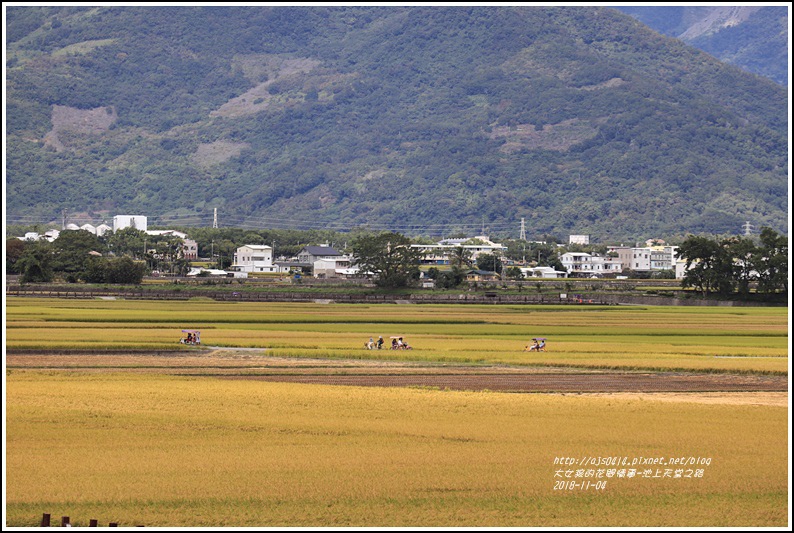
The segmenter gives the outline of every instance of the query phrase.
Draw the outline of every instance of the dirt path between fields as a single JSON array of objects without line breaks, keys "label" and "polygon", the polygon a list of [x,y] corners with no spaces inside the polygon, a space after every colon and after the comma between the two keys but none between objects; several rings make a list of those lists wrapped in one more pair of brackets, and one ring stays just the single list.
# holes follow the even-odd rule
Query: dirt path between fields
[{"label": "dirt path between fields", "polygon": [[410,387],[422,387],[455,390],[483,390],[509,392],[625,392],[645,393],[652,392],[787,392],[787,378],[782,376],[760,376],[717,374],[663,373],[623,373],[619,372],[597,373],[524,372],[493,373],[481,368],[479,371],[390,373],[337,373],[303,372],[299,373],[238,376],[233,378],[272,381],[357,386]]},{"label": "dirt path between fields", "polygon": [[442,390],[485,391],[512,393],[539,393],[663,401],[677,401],[742,405],[788,406],[788,377],[784,375],[761,375],[714,373],[634,371],[538,366],[480,365],[347,359],[346,360],[273,357],[258,349],[244,350],[217,349],[200,352],[181,352],[150,354],[6,354],[7,370],[63,370],[95,373],[118,372],[150,373],[264,381],[349,386],[424,388]]}]

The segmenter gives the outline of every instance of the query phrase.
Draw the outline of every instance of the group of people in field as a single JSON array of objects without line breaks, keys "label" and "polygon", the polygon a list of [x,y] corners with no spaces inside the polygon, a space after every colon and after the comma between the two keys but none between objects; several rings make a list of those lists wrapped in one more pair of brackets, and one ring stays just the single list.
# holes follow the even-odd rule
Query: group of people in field
[{"label": "group of people in field", "polygon": [[188,332],[187,337],[185,338],[180,338],[180,343],[182,344],[186,344],[195,345],[200,344],[200,341],[198,335],[194,335],[193,333]]},{"label": "group of people in field", "polygon": [[[531,352],[546,351],[546,338],[533,338],[531,344],[527,344],[524,351]],[[413,348],[401,337],[391,337],[391,350],[409,350]],[[384,340],[382,336],[379,336],[377,342],[371,336],[368,342],[364,343],[364,347],[369,350],[378,349],[383,349],[384,344]]]},{"label": "group of people in field", "polygon": [[[405,340],[401,337],[392,337],[391,345],[390,349],[395,350],[403,349],[405,350],[412,349]],[[370,350],[375,349],[383,349],[384,344],[384,340],[382,336],[379,336],[377,341],[374,341],[372,337],[364,344],[365,348]]]},{"label": "group of people in field", "polygon": [[545,339],[533,339],[532,344],[528,344],[525,348],[525,351],[531,352],[532,351],[545,351],[546,344]]}]

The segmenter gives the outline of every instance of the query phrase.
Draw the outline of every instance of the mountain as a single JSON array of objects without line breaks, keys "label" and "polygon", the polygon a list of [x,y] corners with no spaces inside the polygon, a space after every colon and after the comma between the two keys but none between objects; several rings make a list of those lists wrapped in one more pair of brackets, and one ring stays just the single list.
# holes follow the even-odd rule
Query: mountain
[{"label": "mountain", "polygon": [[676,39],[661,35],[633,18],[608,7],[175,7],[91,7],[7,6],[6,11],[6,215],[8,224],[90,219],[97,223],[116,214],[144,214],[152,224],[211,225],[215,207],[224,226],[311,229],[371,228],[431,235],[481,231],[516,237],[523,217],[529,239],[547,235],[589,234],[593,243],[701,233],[738,233],[745,222],[788,233],[788,139],[787,91],[780,85],[724,63]]},{"label": "mountain", "polygon": [[733,64],[753,73],[767,77],[783,85],[787,85],[789,57],[788,48],[788,7],[784,6],[616,6],[617,9],[636,18],[652,28],[666,35],[678,38],[691,45],[705,51],[723,61]]}]

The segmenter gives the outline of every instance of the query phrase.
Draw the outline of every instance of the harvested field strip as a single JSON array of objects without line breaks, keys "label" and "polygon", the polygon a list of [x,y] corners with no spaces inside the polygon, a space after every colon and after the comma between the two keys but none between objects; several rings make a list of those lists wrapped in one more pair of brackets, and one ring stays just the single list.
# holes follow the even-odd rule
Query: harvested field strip
[{"label": "harvested field strip", "polygon": [[688,375],[664,373],[656,374],[614,374],[544,374],[522,375],[485,374],[471,375],[433,375],[429,374],[419,375],[278,375],[238,377],[236,379],[252,379],[265,381],[355,386],[400,387],[423,387],[456,390],[522,392],[696,392],[753,391],[788,391],[788,380],[784,377],[740,376],[728,376],[716,374],[700,375]]},{"label": "harvested field strip", "polygon": [[81,356],[9,355],[5,366],[10,371],[32,371],[37,369],[66,370],[93,372],[159,372],[184,376],[250,379],[265,381],[359,386],[422,387],[463,390],[479,390],[525,392],[578,392],[639,391],[647,392],[706,391],[788,391],[788,375],[768,375],[731,373],[657,372],[631,371],[569,367],[527,367],[519,366],[418,364],[414,362],[306,361],[294,359],[259,357],[247,355],[217,355],[155,357],[139,356]]}]

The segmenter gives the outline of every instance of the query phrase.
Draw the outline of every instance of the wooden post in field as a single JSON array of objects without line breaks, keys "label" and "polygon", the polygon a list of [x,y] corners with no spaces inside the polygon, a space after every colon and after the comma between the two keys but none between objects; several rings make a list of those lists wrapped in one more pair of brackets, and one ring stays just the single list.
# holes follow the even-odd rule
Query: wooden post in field
[{"label": "wooden post in field", "polygon": [[89,527],[98,527],[98,523],[97,519],[90,519]]},{"label": "wooden post in field", "polygon": [[118,525],[118,524],[114,522],[110,522],[112,523],[109,523],[109,527],[117,527]]},{"label": "wooden post in field", "polygon": [[71,527],[70,521],[70,517],[68,516],[62,516],[61,523],[61,527]]},{"label": "wooden post in field", "polygon": [[41,522],[40,527],[48,527],[50,526],[50,522],[51,516],[49,513],[43,513],[42,519]]}]

